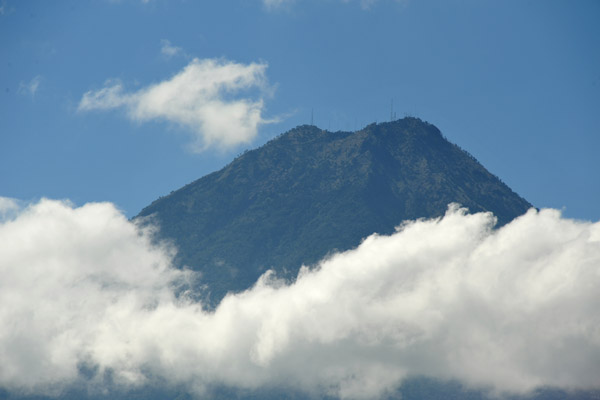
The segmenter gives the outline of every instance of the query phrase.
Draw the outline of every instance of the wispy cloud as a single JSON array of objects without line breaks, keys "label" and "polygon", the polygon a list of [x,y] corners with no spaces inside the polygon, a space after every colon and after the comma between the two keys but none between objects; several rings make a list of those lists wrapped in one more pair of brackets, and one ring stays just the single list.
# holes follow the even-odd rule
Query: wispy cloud
[{"label": "wispy cloud", "polygon": [[[267,274],[248,292],[227,296],[214,312],[206,312],[201,304],[177,295],[192,276],[171,268],[172,250],[153,243],[149,231],[141,231],[109,203],[90,204],[77,208],[62,202],[43,200],[22,210],[16,218],[0,225],[0,359],[0,387],[40,394],[78,380],[100,388],[109,371],[113,383],[138,386],[153,377],[200,392],[213,382],[246,388],[270,385],[328,392],[346,398],[374,398],[401,383],[408,376],[423,375],[506,391],[523,392],[539,386],[552,385],[567,388],[596,388],[600,346],[600,224],[563,219],[557,210],[532,211],[494,232],[492,215],[483,213],[470,215],[452,206],[444,218],[406,223],[393,236],[370,236],[357,249],[332,256],[313,270],[302,269],[294,284],[285,284]],[[85,365],[88,373],[82,376],[81,365]]]},{"label": "wispy cloud", "polygon": [[142,122],[161,120],[174,123],[185,128],[193,134],[192,150],[201,151],[213,146],[225,149],[249,142],[256,137],[260,125],[274,121],[263,118],[264,100],[269,90],[266,74],[267,64],[263,63],[242,64],[225,60],[209,59],[193,59],[183,70],[171,78],[133,92],[126,92],[121,82],[108,81],[102,89],[85,92],[77,108],[81,111],[119,109],[124,109],[131,120]]},{"label": "wispy cloud", "polygon": [[4,221],[12,216],[16,215],[16,214],[20,207],[20,203],[17,199],[5,197],[0,196],[0,222]]},{"label": "wispy cloud", "polygon": [[[263,4],[267,10],[274,10],[296,3],[297,0],[262,0]],[[338,0],[342,3],[359,3],[361,7],[366,10],[369,9],[377,3],[385,0]],[[409,0],[386,0],[403,4],[407,4]]]},{"label": "wispy cloud", "polygon": [[0,16],[7,15],[15,11],[15,8],[13,7],[9,7],[6,0],[2,0],[1,2],[0,0]]},{"label": "wispy cloud", "polygon": [[171,44],[169,40],[165,39],[161,40],[161,54],[169,58],[175,56],[179,54],[181,54],[182,50],[180,47],[174,46]]},{"label": "wispy cloud", "polygon": [[267,9],[271,10],[279,8],[285,5],[288,5],[293,3],[297,0],[262,0],[263,4]]},{"label": "wispy cloud", "polygon": [[40,75],[37,75],[28,82],[21,82],[18,89],[18,93],[31,96],[33,98],[36,94],[39,88],[42,78]]}]

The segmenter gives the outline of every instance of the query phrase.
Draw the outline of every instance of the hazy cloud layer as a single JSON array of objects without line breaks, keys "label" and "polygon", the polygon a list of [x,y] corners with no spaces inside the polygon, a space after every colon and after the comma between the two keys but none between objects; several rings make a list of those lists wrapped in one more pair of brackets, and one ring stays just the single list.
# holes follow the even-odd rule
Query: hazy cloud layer
[{"label": "hazy cloud layer", "polygon": [[408,223],[392,236],[370,236],[355,250],[336,255],[322,262],[317,270],[302,269],[295,284],[287,285],[265,274],[252,290],[225,298],[215,312],[205,312],[200,304],[172,294],[194,276],[170,268],[170,248],[152,246],[148,232],[140,231],[109,203],[90,204],[77,208],[61,202],[42,200],[0,225],[0,386],[43,393],[79,378],[82,364],[87,366],[92,383],[101,384],[105,371],[111,371],[115,381],[128,385],[143,384],[148,373],[201,392],[205,384],[215,382],[250,388],[270,384],[332,392],[346,398],[369,398],[397,385],[407,376],[417,374],[519,392],[549,384],[569,388],[597,387],[600,353],[600,224],[563,219],[557,210],[532,211],[497,231],[492,231],[493,216],[484,213],[469,215],[453,207],[443,219]]},{"label": "hazy cloud layer", "polygon": [[[226,148],[249,142],[256,137],[259,125],[270,122],[263,118],[264,106],[263,98],[268,89],[266,74],[267,65],[263,63],[242,64],[229,61],[212,59],[194,59],[180,72],[171,78],[133,92],[127,92],[120,82],[109,81],[102,89],[85,92],[78,106],[79,111],[124,109],[128,117],[135,121],[144,122],[154,120],[162,120],[177,124],[189,130],[193,135],[192,150],[201,151],[210,146]],[[166,52],[173,53],[178,48],[168,47]]]}]

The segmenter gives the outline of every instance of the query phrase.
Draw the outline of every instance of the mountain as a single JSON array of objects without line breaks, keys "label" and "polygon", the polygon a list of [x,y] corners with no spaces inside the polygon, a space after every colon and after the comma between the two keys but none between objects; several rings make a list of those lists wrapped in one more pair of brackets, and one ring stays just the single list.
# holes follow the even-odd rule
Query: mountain
[{"label": "mountain", "polygon": [[293,278],[302,264],[313,264],[333,250],[346,250],[357,246],[363,238],[375,232],[389,234],[404,220],[443,215],[449,203],[456,202],[469,208],[471,212],[492,211],[501,225],[524,213],[531,205],[483,167],[475,158],[445,138],[436,127],[417,118],[406,118],[392,122],[369,125],[357,132],[329,132],[313,126],[300,126],[277,137],[258,149],[245,152],[224,168],[195,181],[144,208],[136,218],[151,216],[160,227],[161,236],[174,242],[178,249],[177,264],[201,271],[203,280],[210,290],[209,301],[215,306],[228,291],[239,291],[250,287],[263,272],[271,268],[281,276]]}]

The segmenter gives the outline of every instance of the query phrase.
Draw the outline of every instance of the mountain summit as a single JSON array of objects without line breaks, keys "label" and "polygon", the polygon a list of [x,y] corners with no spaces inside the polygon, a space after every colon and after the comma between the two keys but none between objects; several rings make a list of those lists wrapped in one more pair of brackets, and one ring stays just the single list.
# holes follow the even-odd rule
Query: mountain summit
[{"label": "mountain summit", "polygon": [[447,140],[436,127],[417,118],[405,118],[392,122],[369,125],[357,132],[330,132],[308,125],[300,126],[272,140],[260,148],[246,152],[222,169],[193,182],[144,208],[136,218],[153,215],[153,220],[159,224],[162,237],[173,240],[179,250],[176,262],[202,272],[203,280],[210,290],[210,302],[215,304],[229,291],[238,291],[250,287],[263,272],[272,268],[281,276],[293,277],[301,265],[314,263],[334,250],[346,250],[357,246],[363,238],[373,233],[389,234],[404,220],[443,215],[449,203],[455,202],[469,208],[471,212],[492,211],[501,225],[524,213],[531,205],[488,171],[472,156]]}]

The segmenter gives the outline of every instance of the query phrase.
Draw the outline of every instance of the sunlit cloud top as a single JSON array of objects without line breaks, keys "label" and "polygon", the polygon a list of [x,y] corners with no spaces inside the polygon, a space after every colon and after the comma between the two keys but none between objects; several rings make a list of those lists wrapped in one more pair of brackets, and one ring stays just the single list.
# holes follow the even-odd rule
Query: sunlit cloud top
[{"label": "sunlit cloud top", "polygon": [[[256,136],[260,125],[271,122],[263,117],[264,109],[264,98],[269,90],[266,74],[267,64],[263,63],[243,64],[225,60],[209,59],[200,60],[195,58],[184,69],[171,78],[128,93],[120,81],[108,81],[102,89],[86,91],[78,106],[79,111],[123,109],[131,120],[142,122],[160,120],[175,124],[182,127],[192,134],[191,149],[198,152],[213,146],[224,149],[251,142]],[[176,53],[177,49],[167,44],[162,52],[171,55]]]},{"label": "sunlit cloud top", "polygon": [[[168,385],[183,385],[200,394],[214,383],[249,389],[277,386],[356,399],[372,399],[400,385],[406,378],[422,375],[444,380],[458,380],[469,386],[521,394],[542,386],[588,389],[598,387],[597,373],[600,357],[600,224],[563,219],[557,210],[533,211],[494,231],[494,217],[488,213],[469,214],[453,205],[443,218],[409,222],[390,236],[370,235],[357,249],[333,255],[313,269],[303,268],[294,283],[286,283],[267,273],[252,288],[242,293],[228,295],[212,313],[200,303],[185,296],[185,289],[195,274],[172,268],[173,249],[153,242],[150,230],[141,231],[109,203],[96,203],[77,208],[65,202],[44,200],[20,210],[15,218],[0,225],[0,360],[0,388],[40,394],[78,382],[102,388],[106,370],[117,384],[135,388],[159,377]],[[79,366],[86,365],[90,373],[82,377]]]}]

